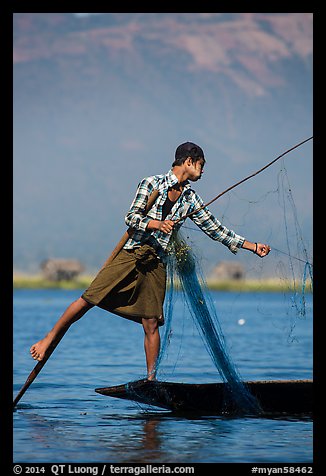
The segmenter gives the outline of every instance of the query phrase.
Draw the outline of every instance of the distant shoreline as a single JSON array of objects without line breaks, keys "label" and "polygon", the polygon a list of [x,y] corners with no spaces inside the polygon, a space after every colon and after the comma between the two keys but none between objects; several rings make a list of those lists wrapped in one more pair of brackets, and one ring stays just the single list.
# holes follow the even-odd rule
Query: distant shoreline
[{"label": "distant shoreline", "polygon": [[[287,280],[282,280],[278,278],[268,278],[259,280],[252,279],[232,280],[207,280],[208,289],[218,291],[253,292],[301,292],[302,288],[302,283],[299,279],[294,282]],[[58,281],[54,281],[46,280],[42,275],[18,275],[13,277],[13,289],[64,289],[68,290],[79,289],[86,289],[89,285],[95,276],[83,275],[71,281],[66,280]],[[305,292],[312,292],[310,281],[306,282]]]}]

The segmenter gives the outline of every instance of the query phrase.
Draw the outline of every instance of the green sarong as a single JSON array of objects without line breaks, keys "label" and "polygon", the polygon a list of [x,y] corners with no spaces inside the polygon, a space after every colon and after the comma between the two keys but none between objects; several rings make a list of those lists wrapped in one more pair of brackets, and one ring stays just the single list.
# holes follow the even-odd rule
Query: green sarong
[{"label": "green sarong", "polygon": [[122,249],[112,262],[101,269],[88,288],[82,295],[85,300],[90,303],[122,317],[141,323],[143,318],[157,318],[159,325],[164,325],[163,304],[165,295],[166,283],[166,267],[161,261],[152,247],[146,244],[139,248],[132,250],[128,250]]}]

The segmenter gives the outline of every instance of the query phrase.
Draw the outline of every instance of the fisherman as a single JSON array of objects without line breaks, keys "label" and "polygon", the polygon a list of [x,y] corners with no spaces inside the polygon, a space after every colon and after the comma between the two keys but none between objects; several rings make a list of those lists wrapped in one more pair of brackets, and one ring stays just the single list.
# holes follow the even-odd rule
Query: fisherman
[{"label": "fisherman", "polygon": [[[31,346],[30,352],[34,360],[42,361],[56,341],[64,335],[68,328],[95,305],[122,317],[142,324],[144,332],[144,345],[148,380],[154,379],[156,370],[155,365],[159,353],[160,345],[159,327],[164,324],[163,304],[165,299],[167,252],[172,233],[180,228],[184,222],[184,216],[193,213],[190,217],[195,224],[212,239],[220,242],[229,248],[232,253],[236,254],[240,248],[248,250],[261,257],[267,256],[271,248],[266,244],[251,242],[221,224],[219,220],[213,216],[200,197],[192,188],[190,182],[196,182],[202,177],[205,161],[204,153],[201,147],[191,142],[185,142],[177,147],[171,169],[166,174],[147,177],[140,182],[134,199],[128,212],[125,217],[125,221],[131,232],[122,249],[111,262],[105,263],[90,285],[80,297],[69,305],[52,329],[43,339]],[[146,206],[153,192],[158,195],[149,211],[145,214]]]}]

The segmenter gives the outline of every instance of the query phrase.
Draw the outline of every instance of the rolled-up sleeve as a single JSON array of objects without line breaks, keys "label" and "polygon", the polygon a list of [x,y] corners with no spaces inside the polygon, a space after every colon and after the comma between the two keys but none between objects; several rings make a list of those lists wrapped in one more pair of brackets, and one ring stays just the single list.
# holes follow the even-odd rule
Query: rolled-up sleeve
[{"label": "rolled-up sleeve", "polygon": [[[205,233],[212,239],[220,242],[229,248],[232,253],[236,254],[239,248],[241,247],[245,240],[245,238],[237,234],[223,225],[221,223],[216,217],[215,218],[206,206],[197,212],[192,215],[191,218],[196,225]],[[196,203],[194,209],[204,206],[202,199],[196,194],[195,201]]]}]

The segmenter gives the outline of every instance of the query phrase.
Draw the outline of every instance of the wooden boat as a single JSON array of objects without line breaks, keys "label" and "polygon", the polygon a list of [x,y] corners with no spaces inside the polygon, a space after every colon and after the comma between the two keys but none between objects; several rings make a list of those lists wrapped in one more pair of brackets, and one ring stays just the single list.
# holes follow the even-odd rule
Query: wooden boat
[{"label": "wooden boat", "polygon": [[[197,384],[168,382],[143,379],[121,385],[94,389],[98,393],[108,396],[123,399],[131,400],[177,412],[188,412],[205,415],[214,415],[231,414],[235,412],[234,405],[226,398],[227,388],[225,383],[213,383]],[[262,409],[262,414],[312,414],[313,400],[313,380],[273,380],[271,381],[249,381],[245,382],[248,389],[258,400]]]}]

